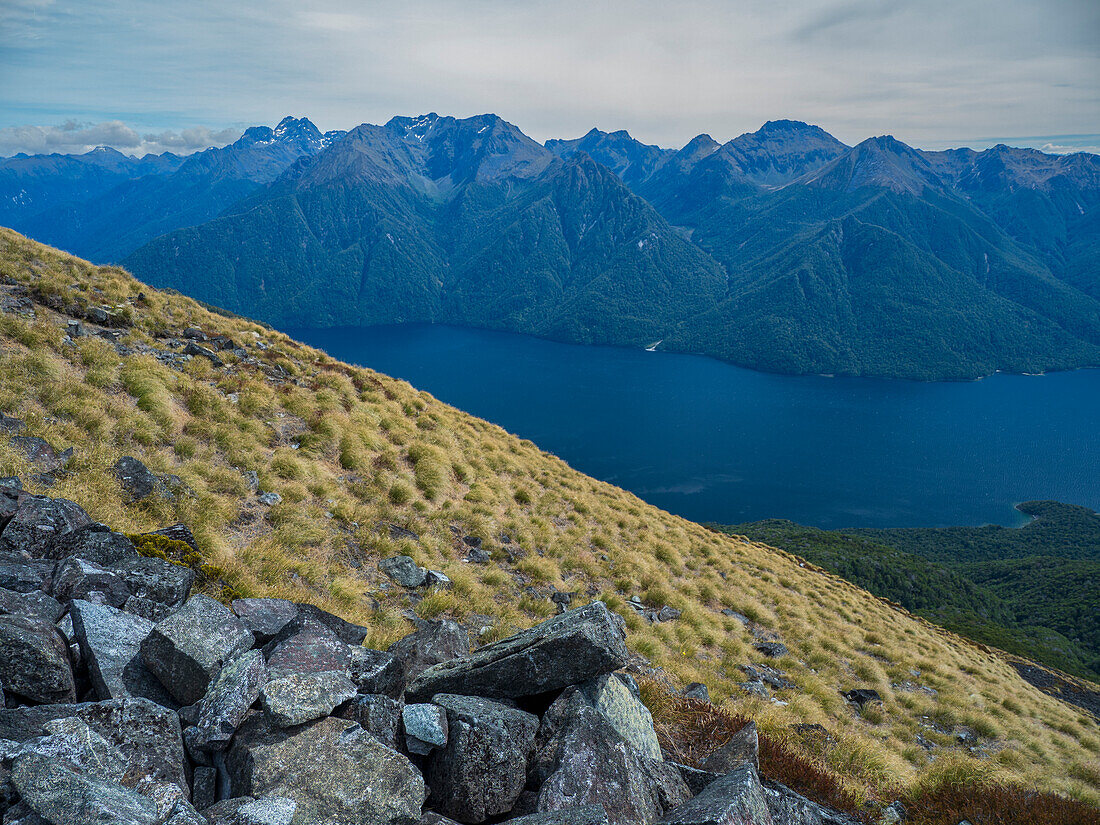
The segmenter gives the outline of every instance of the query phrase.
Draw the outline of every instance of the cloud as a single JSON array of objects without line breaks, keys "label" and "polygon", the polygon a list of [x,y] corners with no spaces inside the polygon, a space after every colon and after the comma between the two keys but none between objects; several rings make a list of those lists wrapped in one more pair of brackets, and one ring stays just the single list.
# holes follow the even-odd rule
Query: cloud
[{"label": "cloud", "polygon": [[135,129],[118,120],[95,123],[82,123],[71,119],[55,126],[24,125],[0,128],[0,156],[8,156],[22,152],[29,154],[81,154],[99,146],[110,146],[125,154],[141,156],[171,151],[177,154],[187,154],[213,146],[222,146],[235,140],[242,132],[238,129],[225,129],[215,130],[205,127],[194,127],[178,131],[165,131],[140,135]]}]

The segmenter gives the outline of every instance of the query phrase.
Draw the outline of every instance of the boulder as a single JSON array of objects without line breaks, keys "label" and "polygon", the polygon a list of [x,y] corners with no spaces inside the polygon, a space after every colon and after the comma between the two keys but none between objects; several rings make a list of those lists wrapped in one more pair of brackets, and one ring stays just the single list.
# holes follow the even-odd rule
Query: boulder
[{"label": "boulder", "polygon": [[130,456],[123,456],[115,462],[111,469],[113,473],[119,481],[130,501],[137,501],[148,497],[156,490],[158,479],[140,460]]},{"label": "boulder", "polygon": [[298,615],[322,624],[332,631],[341,641],[348,645],[361,646],[370,630],[366,627],[353,624],[333,614],[307,603],[298,603],[297,607]]},{"label": "boulder", "polygon": [[709,702],[710,700],[708,687],[705,684],[697,682],[692,682],[686,686],[683,692],[683,696],[700,701]]},{"label": "boulder", "polygon": [[764,798],[774,825],[858,825],[858,821],[844,814],[814,802],[779,783],[764,779],[762,783]]},{"label": "boulder", "polygon": [[20,435],[12,437],[9,443],[12,448],[22,453],[26,458],[40,473],[39,480],[44,476],[52,481],[49,476],[63,472],[74,454],[72,447],[59,453],[53,445],[41,438]]},{"label": "boulder", "polygon": [[399,733],[401,728],[402,712],[404,706],[402,702],[380,694],[359,694],[350,701],[336,710],[335,715],[358,724],[381,743],[395,750],[400,750]]},{"label": "boulder", "polygon": [[62,559],[75,557],[104,566],[109,566],[126,559],[138,557],[138,552],[131,541],[124,535],[114,531],[101,523],[88,523],[49,541],[43,549],[43,556],[53,559]]},{"label": "boulder", "polygon": [[423,568],[419,567],[411,557],[403,555],[383,559],[379,564],[379,569],[392,580],[403,587],[414,588],[424,585],[427,577],[427,571]]},{"label": "boulder", "polygon": [[538,788],[538,812],[545,812],[586,805],[601,805],[613,825],[635,825],[651,822],[692,795],[675,766],[643,756],[613,728],[609,720],[595,708],[577,687],[566,689],[544,714],[537,738],[537,750],[528,772],[528,787]]},{"label": "boulder", "polygon": [[86,513],[76,503],[63,499],[53,499],[43,496],[25,495],[20,497],[18,508],[0,534],[0,553],[7,553],[25,551],[33,555],[45,544],[91,522]]},{"label": "boulder", "polygon": [[20,615],[38,619],[50,623],[56,623],[65,612],[65,608],[55,599],[40,590],[36,590],[26,593],[20,593],[0,587],[0,615]]},{"label": "boulder", "polygon": [[604,674],[582,683],[578,688],[590,704],[607,719],[613,729],[621,736],[641,755],[655,761],[662,761],[663,757],[654,727],[650,711],[630,690],[617,674]]},{"label": "boulder", "polygon": [[599,805],[588,805],[579,807],[572,807],[559,810],[531,814],[507,820],[508,825],[610,825],[606,811]]},{"label": "boulder", "polygon": [[720,774],[674,762],[670,762],[679,772],[682,778],[692,794],[697,795],[703,791],[709,784],[722,775]]},{"label": "boulder", "polygon": [[770,658],[780,658],[787,655],[788,651],[786,647],[782,643],[774,641],[765,641],[756,643],[755,649],[764,655]]},{"label": "boulder", "polygon": [[406,679],[413,680],[429,667],[440,663],[467,656],[470,652],[468,635],[465,630],[456,623],[449,620],[421,622],[418,631],[404,637],[391,645],[387,650],[403,662]]},{"label": "boulder", "polygon": [[217,795],[217,771],[213,766],[195,766],[193,772],[191,802],[194,807],[199,810],[204,810],[215,804]]},{"label": "boulder", "polygon": [[172,608],[162,603],[138,596],[130,596],[122,607],[123,611],[145,619],[153,624],[159,623],[174,612]]},{"label": "boulder", "polygon": [[748,763],[733,772],[725,775],[710,783],[702,793],[670,811],[658,821],[659,825],[774,825],[766,803],[763,790],[755,768]]},{"label": "boulder", "polygon": [[12,769],[12,781],[23,799],[30,808],[49,822],[67,825],[159,825],[161,820],[154,802],[114,782],[105,781],[79,774],[64,765],[61,760],[30,754],[16,760]]},{"label": "boulder", "polygon": [[35,702],[58,703],[75,701],[75,684],[66,641],[54,624],[27,616],[0,615],[0,682],[6,691]]},{"label": "boulder", "polygon": [[28,593],[47,590],[51,581],[54,566],[52,562],[33,559],[19,554],[5,553],[0,552],[0,587],[18,593]]},{"label": "boulder", "polygon": [[126,584],[130,592],[139,597],[170,606],[179,605],[187,599],[195,580],[195,573],[190,567],[163,559],[152,557],[134,557],[114,563],[111,568]]},{"label": "boulder", "polygon": [[[55,825],[52,823],[48,822],[36,813],[23,801],[19,801],[16,805],[6,811],[3,816],[3,825]],[[12,790],[13,795],[17,795],[13,785]],[[205,822],[200,825],[207,825]]]},{"label": "boulder", "polygon": [[121,608],[131,594],[123,579],[110,570],[92,562],[75,557],[66,559],[58,564],[54,574],[51,589],[53,596],[63,602],[81,599],[91,600],[117,608]]},{"label": "boulder", "polygon": [[214,367],[222,367],[224,364],[214,351],[190,341],[184,348],[183,353],[190,356],[199,356],[207,358]]},{"label": "boulder", "polygon": [[0,432],[11,434],[17,434],[23,432],[26,426],[24,421],[16,417],[8,416],[6,413],[0,412]]},{"label": "boulder", "polygon": [[759,772],[759,738],[755,722],[750,721],[739,731],[725,743],[700,763],[701,769],[719,774],[727,774],[747,763],[752,765]]},{"label": "boulder", "polygon": [[195,806],[183,799],[179,799],[175,804],[169,813],[168,818],[164,821],[164,825],[209,825],[207,818],[199,813]]},{"label": "boulder", "polygon": [[196,731],[189,740],[189,746],[208,752],[225,751],[231,738],[259,696],[267,680],[266,666],[260,650],[249,650],[224,666],[199,703],[197,710]]},{"label": "boulder", "polygon": [[411,701],[421,701],[439,693],[482,696],[489,698],[518,698],[553,691],[620,668],[628,661],[622,620],[599,601],[554,617],[530,629],[479,649],[466,657],[437,664],[427,669],[409,685],[408,694]]},{"label": "boulder", "polygon": [[291,825],[297,810],[297,805],[294,800],[283,797],[268,796],[257,799],[247,797],[228,800],[219,803],[205,813],[211,825]]},{"label": "boulder", "polygon": [[89,678],[99,700],[143,697],[172,708],[177,705],[155,676],[149,671],[141,657],[141,644],[153,630],[154,624],[145,619],[110,607],[75,599],[70,608],[75,636],[87,665]]},{"label": "boulder", "polygon": [[346,670],[349,666],[354,648],[340,641],[330,629],[315,621],[299,617],[286,625],[263,649],[267,661],[269,677],[273,679],[292,674],[319,672],[335,670]]},{"label": "boulder", "polygon": [[405,732],[405,745],[409,753],[420,755],[427,755],[434,749],[444,747],[448,740],[448,727],[446,710],[432,703],[405,705],[402,711],[402,721]]},{"label": "boulder", "polygon": [[199,548],[192,532],[187,526],[181,523],[177,523],[168,527],[159,529],[142,535],[161,536],[175,541],[179,541],[187,545],[193,550],[198,552]]},{"label": "boulder", "polygon": [[536,716],[490,700],[474,697],[441,694],[434,697],[432,702],[446,711],[448,732],[446,746],[431,753],[426,766],[425,777],[434,806],[442,813],[464,823],[479,823],[509,811],[525,786],[527,764],[532,754],[539,721]]},{"label": "boulder", "polygon": [[881,696],[876,690],[872,689],[857,688],[849,691],[842,691],[841,694],[846,700],[855,704],[861,708],[866,704],[872,702],[881,702]]},{"label": "boulder", "polygon": [[357,696],[356,686],[343,671],[324,671],[310,674],[293,674],[269,681],[265,684],[260,693],[261,706],[272,722],[279,727],[295,726],[327,716],[339,705]]},{"label": "boulder", "polygon": [[257,499],[260,504],[267,506],[273,506],[282,502],[282,497],[278,492],[268,492],[262,492],[258,494]]},{"label": "boulder", "polygon": [[84,722],[117,749],[128,764],[124,783],[139,789],[151,782],[169,782],[175,784],[186,794],[187,782],[179,720],[175,712],[144,699],[123,699],[91,703],[46,705],[0,710],[0,739],[22,742],[39,737],[47,724],[53,720],[76,717]]},{"label": "boulder", "polygon": [[298,806],[294,825],[414,825],[420,818],[425,795],[423,779],[408,758],[384,746],[358,726],[331,717],[299,727],[282,729],[272,726],[263,714],[255,714],[243,723],[234,739],[225,762],[235,795],[271,795],[293,799]]},{"label": "boulder", "polygon": [[403,662],[390,652],[374,650],[362,647],[349,648],[347,670],[358,691],[367,694],[383,694],[396,699],[403,695],[406,683]]},{"label": "boulder", "polygon": [[230,606],[233,611],[254,634],[257,645],[265,645],[277,635],[292,621],[299,616],[298,606],[288,600],[265,598],[247,598],[234,600]]},{"label": "boulder", "polygon": [[44,727],[43,736],[20,743],[5,741],[0,747],[0,761],[9,764],[17,758],[30,753],[61,760],[67,766],[79,772],[101,780],[120,781],[127,771],[127,762],[115,747],[76,716],[49,721]]},{"label": "boulder", "polygon": [[201,699],[224,665],[252,646],[255,637],[236,616],[220,603],[205,595],[197,595],[190,598],[181,609],[156,625],[141,646],[142,657],[146,665],[177,700],[184,704],[192,704]]}]

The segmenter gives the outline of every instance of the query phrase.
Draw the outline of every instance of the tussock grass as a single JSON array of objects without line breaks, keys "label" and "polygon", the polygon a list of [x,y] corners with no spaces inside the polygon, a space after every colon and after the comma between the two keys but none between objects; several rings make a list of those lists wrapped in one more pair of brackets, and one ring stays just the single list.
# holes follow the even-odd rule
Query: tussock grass
[{"label": "tussock grass", "polygon": [[[76,500],[95,518],[134,534],[183,520],[196,534],[212,588],[306,600],[371,627],[370,644],[382,647],[412,629],[405,612],[466,620],[486,643],[539,621],[552,612],[551,587],[577,594],[579,602],[600,596],[628,622],[630,648],[663,669],[673,687],[702,680],[725,712],[752,719],[793,758],[821,764],[845,795],[869,800],[897,788],[929,789],[929,771],[957,749],[951,737],[928,728],[929,721],[969,725],[985,737],[991,755],[981,761],[996,780],[1100,804],[1096,764],[1100,731],[1095,720],[1027,685],[1002,657],[924,622],[785,552],[713,532],[649,506],[627,492],[583,476],[552,455],[385,375],[346,365],[252,321],[210,312],[182,296],[151,290],[115,267],[96,267],[0,229],[0,282],[17,283],[64,306],[106,305],[133,318],[120,343],[134,351],[123,355],[99,337],[64,342],[64,317],[39,305],[35,319],[0,312],[0,409],[27,420],[29,433],[78,451],[70,472],[50,490],[33,485],[27,465],[0,435],[0,474],[19,474],[34,491]],[[779,662],[798,690],[779,692],[785,707],[744,693],[739,665],[762,662],[745,627],[721,610],[735,610],[782,639],[791,652]],[[150,351],[190,325],[230,337],[247,349],[247,362],[228,352],[220,369],[197,357],[180,369],[158,361]],[[134,455],[158,472],[180,475],[187,492],[127,505],[109,467],[122,455]],[[379,574],[379,559],[404,553],[452,578],[453,590],[424,593],[418,603]],[[882,707],[858,715],[838,694],[853,687],[873,687],[885,697]],[[635,595],[655,609],[667,604],[684,611],[679,621],[650,625],[626,604]],[[793,723],[821,723],[835,744],[827,750],[789,732]],[[245,471],[257,472],[261,489],[282,495],[282,504],[263,508],[246,486]],[[468,565],[461,536],[479,536],[492,561]],[[919,669],[919,682],[940,691],[936,699],[891,689]],[[942,744],[932,764],[914,749],[917,734]],[[415,539],[391,531],[390,524],[417,534]]]}]

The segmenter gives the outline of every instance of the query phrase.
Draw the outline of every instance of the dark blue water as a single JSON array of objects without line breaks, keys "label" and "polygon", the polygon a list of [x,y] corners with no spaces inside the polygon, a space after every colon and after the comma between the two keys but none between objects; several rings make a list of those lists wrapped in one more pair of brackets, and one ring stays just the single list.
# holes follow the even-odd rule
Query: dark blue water
[{"label": "dark blue water", "polygon": [[655,505],[694,520],[730,523],[774,517],[825,527],[872,526],[1018,525],[1024,520],[1012,505],[1028,499],[1054,499],[1100,509],[1100,370],[1033,376],[998,375],[976,382],[924,383],[892,380],[783,376],[754,372],[707,358],[618,348],[571,346],[525,336],[440,326],[410,325],[332,330],[286,330],[337,358],[399,377],[445,401],[529,439],[585,473],[626,488]]}]

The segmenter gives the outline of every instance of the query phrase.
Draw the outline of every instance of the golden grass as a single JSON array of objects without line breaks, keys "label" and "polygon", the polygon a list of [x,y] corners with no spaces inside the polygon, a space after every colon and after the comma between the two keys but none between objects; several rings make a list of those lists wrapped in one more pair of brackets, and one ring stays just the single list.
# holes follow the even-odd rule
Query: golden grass
[{"label": "golden grass", "polygon": [[[47,493],[76,500],[96,519],[135,533],[182,521],[192,526],[208,564],[239,592],[309,601],[372,627],[370,642],[381,646],[411,629],[401,612],[413,608],[421,616],[485,617],[482,641],[492,641],[551,613],[550,587],[605,599],[630,625],[629,646],[665,670],[672,682],[704,681],[716,702],[756,721],[763,734],[786,737],[793,723],[821,723],[838,742],[826,758],[801,739],[788,743],[795,752],[826,761],[846,794],[871,797],[886,787],[921,786],[930,769],[915,736],[935,737],[926,720],[966,724],[996,739],[981,767],[998,778],[1100,804],[1100,784],[1095,767],[1100,731],[1095,720],[1025,684],[1002,657],[924,622],[787,553],[712,532],[646,504],[623,490],[586,477],[536,446],[446,405],[402,382],[342,363],[251,321],[210,313],[191,300],[143,286],[117,267],[96,267],[0,229],[0,275],[65,305],[121,306],[136,322],[121,341],[136,352],[123,356],[102,339],[63,340],[64,317],[39,306],[35,320],[0,312],[0,410],[27,419],[29,433],[78,450],[70,473]],[[739,665],[759,660],[747,630],[720,611],[733,608],[778,635],[791,651],[778,664],[797,685],[781,706],[743,693]],[[246,344],[254,365],[225,352],[222,370],[197,357],[180,369],[162,363],[139,348],[165,346],[155,335],[195,326]],[[108,467],[126,454],[181,477],[190,493],[127,506]],[[416,606],[376,570],[379,558],[404,553],[450,576],[455,589],[428,593]],[[631,595],[684,610],[680,621],[649,625],[625,603]],[[856,714],[837,692],[857,686],[876,688],[884,698],[882,707]],[[244,472],[257,471],[262,490],[279,492],[283,503],[264,509],[247,489]],[[487,565],[466,564],[461,536],[479,536],[493,560]],[[0,474],[29,475],[24,462],[0,437]],[[916,668],[938,697],[893,691]],[[415,532],[419,540],[391,536],[389,523]]]}]

